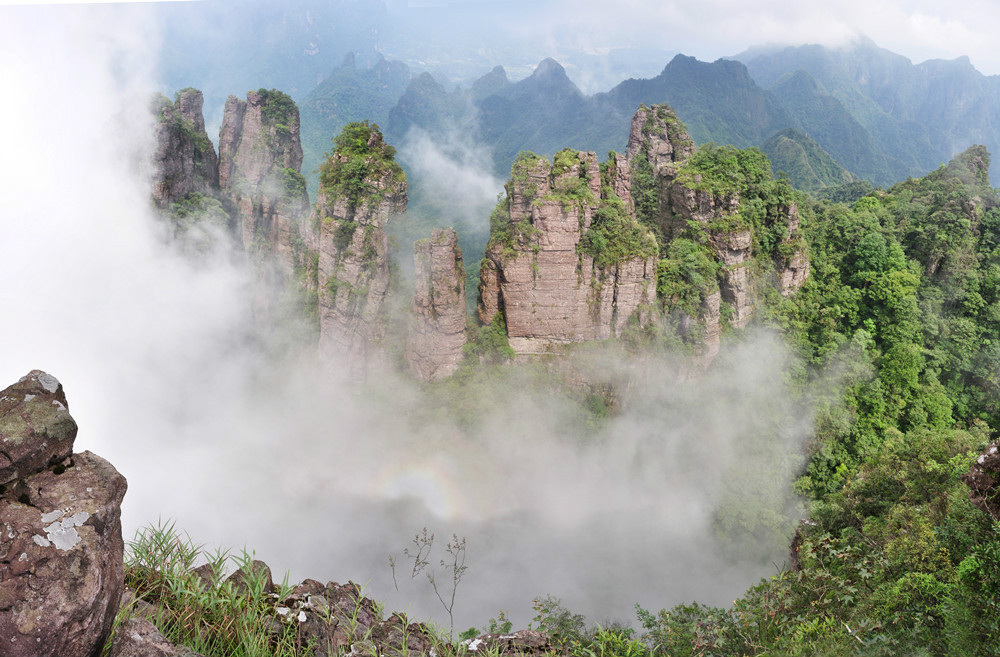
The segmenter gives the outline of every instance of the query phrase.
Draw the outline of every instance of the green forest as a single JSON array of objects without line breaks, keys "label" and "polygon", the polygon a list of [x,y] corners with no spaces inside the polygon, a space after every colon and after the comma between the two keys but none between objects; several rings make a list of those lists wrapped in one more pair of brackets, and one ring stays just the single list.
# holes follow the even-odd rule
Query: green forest
[{"label": "green forest", "polygon": [[[809,519],[800,524],[791,547],[789,566],[750,589],[729,608],[711,608],[695,602],[660,611],[637,609],[641,631],[632,636],[631,654],[615,648],[614,654],[707,655],[1000,655],[1000,545],[995,518],[974,506],[962,477],[989,443],[1000,418],[1000,200],[988,182],[989,153],[977,145],[927,176],[869,192],[850,203],[830,203],[796,191],[811,263],[811,276],[803,288],[789,299],[771,295],[754,321],[780,330],[797,352],[796,364],[789,373],[799,390],[819,401],[807,468],[795,487],[809,502]],[[607,632],[584,632],[582,624],[555,613],[566,639],[593,650],[607,640]]]}]

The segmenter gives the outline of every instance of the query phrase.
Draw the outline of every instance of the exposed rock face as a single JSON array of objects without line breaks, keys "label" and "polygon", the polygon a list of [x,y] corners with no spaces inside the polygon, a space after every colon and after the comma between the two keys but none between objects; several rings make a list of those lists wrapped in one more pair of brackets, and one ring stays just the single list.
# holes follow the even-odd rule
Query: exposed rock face
[{"label": "exposed rock face", "polygon": [[179,92],[174,103],[163,96],[157,96],[153,103],[157,121],[155,128],[156,150],[154,156],[152,195],[155,203],[160,207],[165,207],[193,193],[210,194],[218,187],[219,166],[215,150],[206,132],[202,111],[203,97],[200,91],[188,88]]},{"label": "exposed rock face", "polygon": [[[752,317],[754,309],[754,287],[760,283],[752,273],[766,268],[754,265],[755,259],[766,259],[774,266],[777,287],[786,296],[803,286],[809,272],[809,265],[800,231],[797,207],[778,191],[767,196],[760,190],[781,184],[771,182],[762,154],[723,148],[707,151],[707,157],[697,150],[672,110],[662,105],[651,108],[640,107],[633,120],[628,147],[629,162],[633,171],[632,190],[638,211],[647,220],[657,225],[668,240],[689,239],[686,254],[691,257],[692,248],[706,251],[717,264],[717,293],[712,285],[702,285],[698,320],[702,324],[700,352],[703,361],[709,362],[718,350],[719,323],[724,316],[730,325],[739,328],[745,327]],[[784,240],[767,253],[754,253],[755,230],[782,226],[786,227]],[[682,322],[681,331],[689,334],[690,322]]]},{"label": "exposed rock face", "polygon": [[385,332],[385,303],[390,281],[388,240],[385,227],[392,216],[405,211],[407,200],[405,175],[392,159],[395,150],[385,144],[377,127],[352,123],[361,143],[335,152],[323,167],[320,190],[311,221],[310,248],[318,254],[316,278],[320,321],[319,349],[321,357],[329,361],[344,363],[354,375],[364,375],[369,365],[377,361],[376,347],[383,340]]},{"label": "exposed rock face", "polygon": [[455,229],[435,229],[430,238],[418,241],[414,244],[415,288],[407,347],[407,359],[414,373],[428,381],[446,378],[457,369],[462,359],[462,349],[466,342],[466,316],[465,271]]},{"label": "exposed rock face", "polygon": [[[644,307],[651,306],[655,298],[656,240],[638,227],[635,249],[613,261],[599,249],[608,247],[608,239],[587,238],[599,209],[614,204],[604,189],[595,153],[563,151],[556,155],[555,166],[543,158],[531,158],[515,163],[505,199],[491,218],[491,238],[481,270],[479,317],[488,324],[497,312],[504,312],[510,345],[518,355],[545,354],[557,345],[619,336],[630,318]],[[614,222],[635,222],[623,206]],[[612,178],[624,192],[621,176],[612,174]],[[617,168],[624,165],[624,160],[616,160]]]},{"label": "exposed rock face", "polygon": [[695,144],[672,109],[666,105],[657,105],[651,108],[643,106],[636,111],[632,120],[626,153],[628,161],[632,161],[642,154],[648,159],[658,177],[672,180],[679,166],[695,152]]},{"label": "exposed rock face", "polygon": [[0,393],[0,486],[30,476],[50,467],[56,466],[70,456],[77,433],[77,425],[69,413],[66,398],[61,385],[54,377],[38,370],[34,370],[26,376]]},{"label": "exposed rock face", "polygon": [[253,260],[258,281],[254,305],[259,315],[266,316],[274,301],[273,294],[289,283],[296,266],[302,264],[300,224],[310,209],[304,179],[300,172],[303,154],[300,143],[298,109],[288,96],[277,90],[248,91],[246,102],[231,95],[227,100],[219,140],[219,185],[232,201],[238,216],[238,234],[245,251]]},{"label": "exposed rock face", "polygon": [[976,507],[989,515],[995,520],[1000,521],[1000,466],[1000,443],[994,442],[979,456],[968,473],[962,476],[963,481],[970,487],[969,498]]},{"label": "exposed rock face", "polygon": [[540,632],[532,630],[521,630],[516,632],[486,634],[464,642],[469,652],[474,653],[505,655],[521,655],[544,654],[552,652],[553,648],[548,636]]},{"label": "exposed rock face", "polygon": [[108,657],[204,657],[200,654],[185,647],[175,646],[162,635],[153,623],[144,618],[134,617],[123,622],[117,629],[109,653]]},{"label": "exposed rock face", "polygon": [[787,297],[802,287],[808,278],[810,270],[810,264],[804,241],[799,233],[800,221],[797,206],[793,203],[783,209],[783,213],[787,218],[788,228],[780,250],[787,253],[776,263],[780,289],[782,295]]},{"label": "exposed rock face", "polygon": [[[17,459],[0,495],[0,633],[3,654],[10,657],[37,657],[45,655],[64,657],[93,657],[100,649],[111,628],[124,585],[120,506],[127,482],[108,462],[89,452],[70,455],[77,427],[69,414],[61,386],[52,376],[36,370],[14,385],[0,392],[0,426],[5,446],[17,446],[16,452],[26,456]],[[38,453],[30,455],[32,445]]]}]

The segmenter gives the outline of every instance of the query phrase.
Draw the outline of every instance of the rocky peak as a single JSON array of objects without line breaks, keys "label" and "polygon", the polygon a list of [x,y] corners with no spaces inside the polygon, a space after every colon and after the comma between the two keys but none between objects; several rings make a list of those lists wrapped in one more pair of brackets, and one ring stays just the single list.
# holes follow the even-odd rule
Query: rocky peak
[{"label": "rocky peak", "polygon": [[258,317],[270,317],[278,297],[289,284],[296,267],[301,267],[303,255],[299,249],[301,221],[308,212],[309,205],[304,176],[300,172],[303,154],[300,143],[298,109],[290,97],[280,91],[260,89],[248,92],[245,102],[231,95],[227,100],[219,139],[219,184],[236,208],[239,237],[245,251],[255,265],[254,309]]},{"label": "rocky peak", "polygon": [[232,95],[227,98],[219,142],[220,172],[219,178],[221,189],[237,192],[246,187],[253,188],[259,187],[278,169],[292,169],[299,172],[303,156],[299,136],[299,110],[289,96],[279,91],[260,89],[248,92],[245,102]]},{"label": "rocky peak", "polygon": [[384,141],[378,126],[365,122],[348,124],[335,140],[335,148],[320,171],[320,190],[310,223],[310,247],[317,255],[316,283],[320,321],[320,355],[327,359],[345,362],[354,374],[363,375],[371,361],[377,359],[377,348],[385,334],[385,312],[383,306],[389,287],[389,253],[386,227],[391,217],[405,211],[407,199],[405,174],[394,159],[395,149]]},{"label": "rocky peak", "polygon": [[210,194],[218,187],[218,159],[211,141],[206,132],[202,113],[203,94],[195,89],[188,88],[178,92],[173,102],[159,94],[153,100],[156,149],[154,153],[153,164],[152,197],[155,203],[162,208],[177,202],[193,193]]},{"label": "rocky peak", "polygon": [[475,81],[471,86],[472,97],[477,100],[485,98],[502,90],[507,87],[510,83],[504,68],[498,65],[485,75]]},{"label": "rocky peak", "polygon": [[552,162],[529,153],[515,161],[505,195],[491,217],[491,236],[481,268],[479,320],[489,324],[498,312],[504,315],[511,347],[520,355],[549,353],[557,345],[618,336],[629,318],[652,303],[655,296],[656,242],[652,235],[636,221],[624,202],[613,190],[614,179],[621,187],[621,170],[618,158],[602,172],[595,153],[566,149],[556,154]]},{"label": "rocky peak", "polygon": [[412,370],[424,380],[436,380],[452,374],[458,367],[462,359],[462,349],[466,342],[466,316],[465,271],[456,231],[450,228],[434,230],[430,238],[417,241],[414,245],[415,289],[407,347],[407,359]]},{"label": "rocky peak", "polygon": [[626,154],[630,163],[634,163],[637,158],[644,155],[658,177],[672,179],[678,167],[686,161],[695,150],[695,144],[674,111],[667,105],[661,104],[651,107],[641,106],[634,115],[631,124]]}]

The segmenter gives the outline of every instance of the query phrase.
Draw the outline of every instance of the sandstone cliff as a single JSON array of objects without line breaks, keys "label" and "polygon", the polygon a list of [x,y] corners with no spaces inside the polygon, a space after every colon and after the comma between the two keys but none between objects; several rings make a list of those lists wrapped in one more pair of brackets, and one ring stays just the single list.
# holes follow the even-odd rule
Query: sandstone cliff
[{"label": "sandstone cliff", "polygon": [[386,226],[392,216],[405,211],[407,200],[405,175],[394,159],[395,149],[384,142],[378,127],[365,122],[349,124],[335,141],[335,149],[321,169],[320,189],[310,222],[307,242],[315,257],[313,277],[318,299],[320,336],[319,351],[322,358],[345,364],[354,374],[364,374],[370,362],[375,362],[386,330],[385,304],[390,282],[390,264]]},{"label": "sandstone cliff", "polygon": [[206,132],[202,111],[204,95],[198,90],[188,88],[178,92],[174,102],[159,94],[155,97],[153,103],[156,148],[153,161],[152,194],[155,203],[161,208],[177,202],[194,193],[210,195],[218,188],[218,159],[211,141]]},{"label": "sandstone cliff", "polygon": [[[798,211],[787,183],[773,180],[767,158],[756,149],[739,150],[707,144],[697,150],[671,108],[662,105],[651,108],[641,107],[633,119],[627,152],[633,173],[632,188],[637,213],[642,220],[656,227],[664,238],[659,283],[665,311],[681,316],[679,324],[682,335],[699,349],[706,363],[716,354],[723,321],[736,328],[746,327],[753,315],[757,287],[772,284],[785,296],[800,288],[808,275],[808,260],[799,227]],[[701,328],[692,332],[694,318]]]},{"label": "sandstone cliff", "polygon": [[531,154],[517,159],[505,195],[491,217],[491,235],[481,267],[479,318],[489,324],[497,313],[504,314],[510,346],[520,355],[548,353],[558,345],[619,336],[633,315],[645,322],[655,298],[656,239],[635,221],[629,210],[627,162],[616,157],[600,171],[595,153],[566,150],[557,153],[553,163]]},{"label": "sandstone cliff", "polygon": [[287,288],[297,266],[301,266],[304,256],[299,226],[310,209],[304,178],[300,172],[303,154],[300,143],[298,109],[288,96],[279,91],[262,89],[248,92],[245,102],[231,95],[227,100],[219,140],[219,185],[235,206],[238,239],[253,263],[256,278],[255,307],[259,315],[269,316],[277,294]]},{"label": "sandstone cliff", "polygon": [[418,241],[414,246],[415,288],[407,346],[407,359],[413,372],[425,380],[437,380],[448,376],[458,368],[463,356],[462,349],[466,342],[466,316],[465,271],[455,229],[435,229],[430,238]]}]

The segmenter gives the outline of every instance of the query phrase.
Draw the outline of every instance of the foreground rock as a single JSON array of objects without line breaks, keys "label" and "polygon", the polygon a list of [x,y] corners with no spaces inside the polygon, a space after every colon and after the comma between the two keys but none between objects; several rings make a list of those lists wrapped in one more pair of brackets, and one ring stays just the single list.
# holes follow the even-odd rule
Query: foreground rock
[{"label": "foreground rock", "polygon": [[415,287],[407,349],[407,359],[414,373],[428,381],[446,378],[457,369],[463,357],[462,349],[466,342],[466,316],[465,271],[455,229],[435,229],[430,238],[416,242],[414,246]]},{"label": "foreground rock", "polygon": [[90,657],[99,651],[109,633],[121,598],[124,581],[120,505],[127,487],[125,479],[108,462],[89,452],[71,454],[76,431],[61,386],[55,378],[37,369],[17,383],[0,392],[0,421],[5,461],[9,461],[0,498],[0,653],[7,657]]},{"label": "foreground rock", "polygon": [[526,655],[545,654],[553,651],[553,647],[547,635],[533,630],[521,630],[516,632],[504,633],[493,633],[482,635],[469,641],[463,642],[467,649],[471,653],[495,655]]},{"label": "foreground rock", "polygon": [[175,646],[164,637],[152,622],[144,618],[135,617],[124,621],[117,629],[109,652],[108,657],[203,657],[201,654],[181,646]]}]

